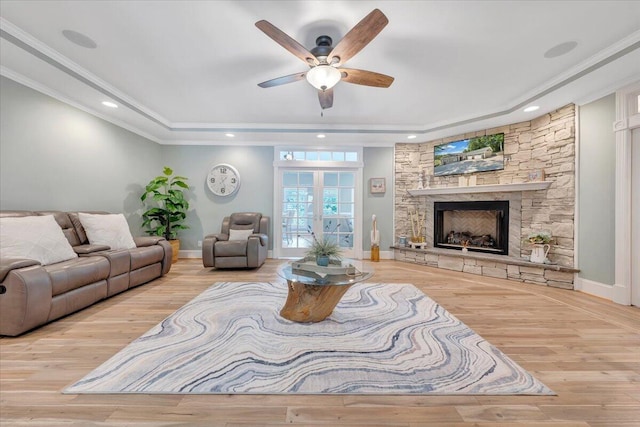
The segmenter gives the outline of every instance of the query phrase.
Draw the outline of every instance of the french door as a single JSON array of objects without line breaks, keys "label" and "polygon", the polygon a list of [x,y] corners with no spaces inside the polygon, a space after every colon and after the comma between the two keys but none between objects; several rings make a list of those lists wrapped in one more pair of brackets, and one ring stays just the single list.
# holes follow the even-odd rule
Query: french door
[{"label": "french door", "polygon": [[356,193],[358,175],[355,170],[338,170],[280,169],[279,184],[280,192],[279,215],[282,220],[281,234],[273,246],[281,257],[303,257],[315,239],[326,238],[338,243],[342,249],[344,257],[356,257],[357,239],[361,239],[359,234],[361,219],[357,216]]}]

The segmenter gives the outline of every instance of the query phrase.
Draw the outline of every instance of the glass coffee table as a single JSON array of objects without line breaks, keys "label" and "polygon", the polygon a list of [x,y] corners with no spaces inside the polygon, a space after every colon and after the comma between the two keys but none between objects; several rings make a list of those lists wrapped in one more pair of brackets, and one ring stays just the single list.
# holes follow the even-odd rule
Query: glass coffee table
[{"label": "glass coffee table", "polygon": [[280,312],[281,317],[289,320],[302,323],[320,322],[328,317],[347,290],[354,284],[368,279],[373,276],[373,269],[369,266],[365,267],[362,262],[344,259],[338,267],[338,265],[322,268],[314,267],[311,261],[300,260],[288,263],[279,268],[277,274],[288,281],[288,296],[284,306]]}]

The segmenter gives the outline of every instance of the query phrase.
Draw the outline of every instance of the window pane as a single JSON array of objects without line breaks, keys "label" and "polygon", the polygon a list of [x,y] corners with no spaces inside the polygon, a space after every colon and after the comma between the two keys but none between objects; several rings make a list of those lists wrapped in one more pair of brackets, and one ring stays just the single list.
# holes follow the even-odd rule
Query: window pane
[{"label": "window pane", "polygon": [[326,189],[325,187],[323,197],[323,215],[333,215],[337,213],[337,189]]},{"label": "window pane", "polygon": [[340,224],[339,231],[342,232],[349,232],[349,233],[353,232],[353,220],[348,218],[343,218],[340,220]]},{"label": "window pane", "polygon": [[322,161],[330,161],[331,159],[331,152],[325,151],[321,151],[319,154],[319,159]]},{"label": "window pane", "polygon": [[294,160],[304,160],[305,156],[305,152],[295,152],[293,153],[294,157]]},{"label": "window pane", "polygon": [[355,176],[353,172],[343,172],[341,173],[340,174],[340,186],[343,187],[353,187],[354,185],[355,180]]},{"label": "window pane", "polygon": [[341,203],[339,206],[340,211],[338,212],[342,215],[346,215],[353,216],[353,209],[354,205],[352,203],[344,204],[346,203]]},{"label": "window pane", "polygon": [[326,172],[322,175],[324,176],[324,181],[323,185],[326,186],[338,186],[338,173],[336,172]]},{"label": "window pane", "polygon": [[346,161],[356,161],[358,160],[356,152],[347,152],[345,157]]},{"label": "window pane", "polygon": [[344,161],[344,152],[333,152],[332,155],[334,161]]},{"label": "window pane", "polygon": [[344,203],[347,202],[354,202],[354,190],[351,188],[342,188],[344,189],[340,189],[340,202]]},{"label": "window pane", "polygon": [[300,184],[298,185],[305,187],[313,187],[313,173],[311,172],[303,172],[299,173]]},{"label": "window pane", "polygon": [[285,172],[283,176],[283,185],[286,186],[297,186],[298,182],[298,173],[294,172]]},{"label": "window pane", "polygon": [[351,234],[345,234],[340,236],[339,243],[340,247],[346,248],[350,248],[353,247],[353,235]]},{"label": "window pane", "polygon": [[323,232],[326,233],[335,233],[337,232],[340,225],[339,220],[335,218],[323,218]]},{"label": "window pane", "polygon": [[283,195],[283,201],[286,202],[297,202],[297,189],[295,188],[284,188]]},{"label": "window pane", "polygon": [[309,160],[314,160],[312,161],[318,160],[318,153],[316,152],[307,152],[306,155],[306,159]]}]

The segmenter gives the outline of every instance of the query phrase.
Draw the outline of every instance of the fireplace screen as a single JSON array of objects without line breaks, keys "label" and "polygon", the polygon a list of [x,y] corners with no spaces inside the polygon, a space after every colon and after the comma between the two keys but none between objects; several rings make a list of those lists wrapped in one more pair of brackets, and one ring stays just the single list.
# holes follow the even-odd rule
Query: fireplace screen
[{"label": "fireplace screen", "polygon": [[443,248],[456,249],[460,250],[465,247],[472,251],[508,255],[509,201],[477,201],[475,202],[434,202],[434,246]]}]

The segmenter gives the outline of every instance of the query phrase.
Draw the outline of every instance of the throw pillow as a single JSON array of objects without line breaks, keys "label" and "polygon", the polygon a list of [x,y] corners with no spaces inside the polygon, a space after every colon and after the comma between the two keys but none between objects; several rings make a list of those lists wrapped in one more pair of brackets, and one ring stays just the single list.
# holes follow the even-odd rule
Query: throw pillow
[{"label": "throw pillow", "polygon": [[229,236],[229,240],[232,241],[237,241],[248,240],[249,236],[250,236],[255,233],[252,229],[246,230],[230,229]]},{"label": "throw pillow", "polygon": [[72,259],[78,257],[52,214],[43,216],[9,217],[0,218],[0,258],[24,258],[39,261],[43,266]]},{"label": "throw pillow", "polygon": [[89,214],[79,212],[78,216],[87,235],[89,242],[93,245],[108,245],[113,250],[136,248],[136,245],[130,232],[128,224],[123,214]]}]

